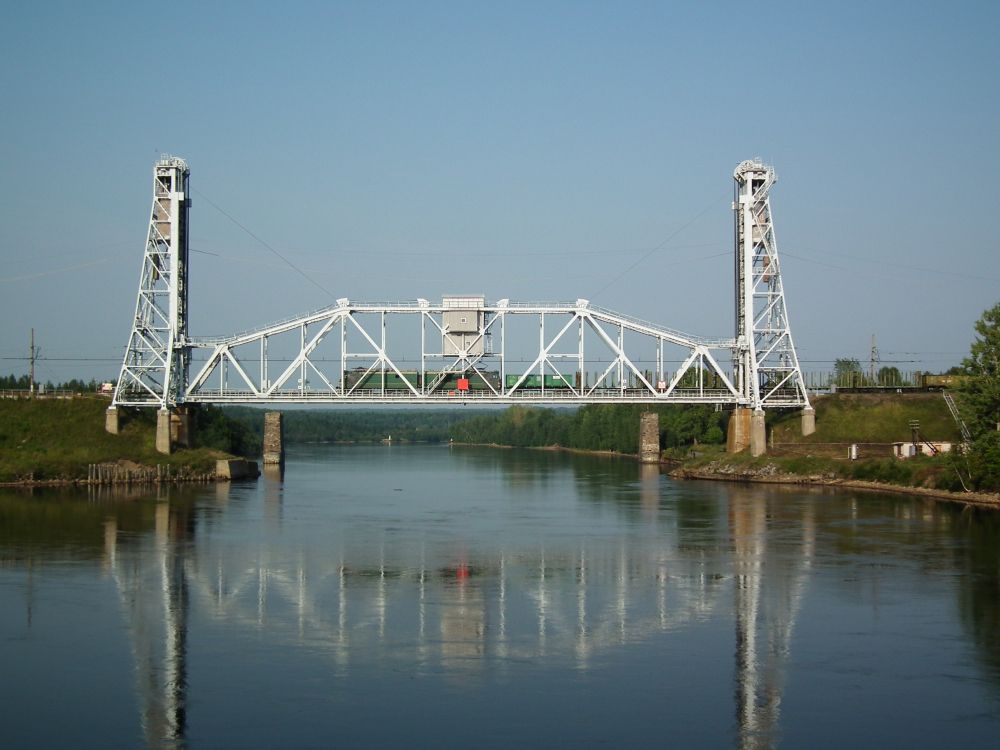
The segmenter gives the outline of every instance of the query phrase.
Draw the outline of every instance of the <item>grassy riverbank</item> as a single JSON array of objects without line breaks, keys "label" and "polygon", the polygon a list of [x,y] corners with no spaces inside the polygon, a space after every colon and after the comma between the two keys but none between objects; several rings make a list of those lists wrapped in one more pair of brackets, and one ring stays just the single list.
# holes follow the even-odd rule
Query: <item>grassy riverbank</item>
[{"label": "grassy riverbank", "polygon": [[[769,447],[765,455],[753,459],[748,451],[729,455],[720,447],[704,446],[666,451],[664,457],[680,464],[672,473],[681,478],[723,479],[742,481],[832,484],[870,488],[899,489],[994,505],[1000,504],[996,495],[985,493],[973,496],[965,492],[971,485],[968,461],[958,452],[900,460],[891,456],[891,443],[911,441],[910,420],[919,421],[921,438],[934,442],[952,442],[956,447],[962,438],[941,394],[835,394],[815,399],[816,433],[802,437],[799,412],[787,412],[768,419]],[[848,460],[847,451],[850,444],[858,444],[860,454],[859,460]]]},{"label": "grassy riverbank", "polygon": [[86,479],[89,464],[112,464],[154,467],[158,465],[169,466],[173,476],[180,477],[213,472],[216,459],[231,458],[231,453],[208,446],[179,450],[168,456],[155,451],[155,413],[152,409],[130,412],[120,435],[109,435],[104,428],[108,399],[83,397],[70,399],[0,400],[0,483],[16,483],[28,481],[69,481]]},{"label": "grassy riverbank", "polygon": [[779,475],[826,481],[831,480],[848,480],[873,481],[910,487],[922,487],[946,490],[961,490],[953,459],[948,456],[924,456],[903,460],[892,458],[872,458],[853,461],[819,455],[792,455],[768,454],[755,458],[747,451],[736,454],[725,453],[724,449],[712,447],[681,455],[677,452],[667,452],[665,457],[679,462],[681,473],[717,474],[721,477],[751,480]]},{"label": "grassy riverbank", "polygon": [[968,504],[1000,509],[1000,493],[966,491],[959,476],[963,469],[961,459],[945,456],[906,459],[876,459],[848,461],[817,456],[777,456],[769,455],[753,458],[748,453],[728,454],[714,449],[680,459],[670,474],[673,478],[767,483],[803,484],[916,494]]},{"label": "grassy riverbank", "polygon": [[910,420],[917,420],[920,425],[920,433],[926,440],[956,442],[961,439],[960,432],[941,393],[923,393],[919,394],[831,394],[814,399],[817,429],[814,435],[802,437],[798,410],[775,414],[773,420],[769,419],[772,442],[776,445],[797,445],[817,447],[824,443],[852,443],[887,444],[911,440]]},{"label": "grassy riverbank", "polygon": [[[754,459],[748,451],[728,455],[721,443],[726,415],[704,407],[659,407],[663,461],[675,465],[674,476],[748,481],[788,482],[882,487],[941,494],[962,493],[972,485],[967,459],[958,453],[901,460],[892,457],[892,443],[911,441],[910,421],[919,421],[922,440],[959,444],[960,432],[941,394],[834,394],[814,400],[817,430],[813,435],[802,437],[799,410],[768,414],[769,449],[766,455]],[[636,453],[639,418],[646,406],[604,406],[562,411],[517,407],[455,425],[456,440],[462,443],[561,449],[597,454],[610,451],[625,455]],[[860,460],[848,460],[848,447],[853,444],[859,445]]]}]

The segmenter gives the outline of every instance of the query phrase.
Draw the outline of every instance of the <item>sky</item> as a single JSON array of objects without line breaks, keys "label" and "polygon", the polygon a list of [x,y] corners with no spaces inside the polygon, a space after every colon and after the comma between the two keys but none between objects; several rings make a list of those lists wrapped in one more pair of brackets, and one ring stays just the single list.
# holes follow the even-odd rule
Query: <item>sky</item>
[{"label": "sky", "polygon": [[804,371],[828,371],[837,356],[868,360],[874,333],[883,365],[938,371],[959,363],[968,350],[977,317],[1000,299],[1000,255],[994,226],[1000,135],[1000,2],[688,3],[535,2],[171,3],[17,3],[5,7],[0,64],[0,373],[26,374],[30,328],[41,350],[38,379],[114,378],[129,334],[150,208],[152,166],[163,153],[182,156],[191,167],[191,335],[231,334],[325,306],[339,297],[371,302],[482,292],[489,300],[570,301],[578,298],[698,336],[732,336],[732,170],[741,160],[758,157],[775,166],[779,180],[770,194],[790,322]]}]

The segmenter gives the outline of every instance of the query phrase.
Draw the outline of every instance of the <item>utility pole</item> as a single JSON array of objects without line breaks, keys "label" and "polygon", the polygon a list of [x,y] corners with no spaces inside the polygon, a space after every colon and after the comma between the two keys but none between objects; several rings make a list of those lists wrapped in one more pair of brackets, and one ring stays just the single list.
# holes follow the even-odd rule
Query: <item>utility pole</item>
[{"label": "utility pole", "polygon": [[876,337],[873,332],[871,339],[871,344],[869,368],[869,379],[871,384],[875,386],[876,374],[876,366],[880,360],[879,352],[876,343]]},{"label": "utility pole", "polygon": [[911,430],[911,435],[913,450],[913,455],[917,455],[918,450],[919,432],[920,424],[919,420],[909,420],[909,426]]},{"label": "utility pole", "polygon": [[30,346],[30,353],[29,360],[30,364],[29,375],[29,395],[33,398],[35,394],[35,368],[36,350],[34,340],[34,329],[31,327]]}]

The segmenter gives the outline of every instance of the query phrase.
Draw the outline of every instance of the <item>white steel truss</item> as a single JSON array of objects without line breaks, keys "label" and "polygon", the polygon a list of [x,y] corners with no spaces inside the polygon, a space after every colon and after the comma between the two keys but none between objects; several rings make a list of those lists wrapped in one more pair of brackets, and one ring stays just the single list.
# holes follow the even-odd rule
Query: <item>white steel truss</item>
[{"label": "white steel truss", "polygon": [[[249,332],[220,339],[187,337],[188,169],[183,160],[167,157],[155,165],[153,205],[134,321],[112,405],[169,407],[183,403],[308,403],[479,404],[697,403],[761,408],[809,405],[788,327],[768,198],[774,170],[757,162],[745,162],[736,169],[737,191],[737,329],[735,338],[706,339],[691,336],[592,305],[582,298],[572,303],[520,303],[504,299],[488,304],[482,296],[445,297],[439,304],[425,300],[359,305],[345,298],[325,309]],[[719,365],[733,361],[732,373]]]},{"label": "white steel truss", "polygon": [[187,328],[188,218],[190,203],[188,195],[189,168],[184,160],[165,155],[154,167],[153,198],[134,319],[120,374],[113,398],[113,406],[129,404],[155,405],[166,408],[182,400],[187,381],[189,352],[186,346]]},{"label": "white steel truss", "polygon": [[[553,404],[584,403],[735,403],[741,396],[718,361],[732,350],[733,340],[699,340],[600,308],[582,299],[572,303],[516,303],[505,300],[473,309],[483,321],[475,335],[466,337],[460,350],[449,343],[450,329],[441,322],[454,305],[423,301],[357,305],[343,298],[338,304],[305,316],[241,335],[215,340],[191,340],[194,358],[201,349],[208,353],[184,394],[184,402],[239,403],[375,402],[380,403],[509,403],[525,401]],[[538,332],[537,347],[510,352],[510,321],[517,316]],[[394,327],[403,325],[409,317],[408,334],[395,337],[395,348],[387,343]],[[283,336],[297,344],[274,354],[274,341]],[[414,346],[419,331],[419,352]]]},{"label": "white steel truss", "polygon": [[735,259],[736,323],[737,348],[734,354],[735,377],[741,396],[754,409],[778,406],[809,406],[808,396],[793,343],[786,307],[768,192],[777,180],[773,168],[755,159],[741,162],[734,172],[735,186],[734,210],[736,255]]}]

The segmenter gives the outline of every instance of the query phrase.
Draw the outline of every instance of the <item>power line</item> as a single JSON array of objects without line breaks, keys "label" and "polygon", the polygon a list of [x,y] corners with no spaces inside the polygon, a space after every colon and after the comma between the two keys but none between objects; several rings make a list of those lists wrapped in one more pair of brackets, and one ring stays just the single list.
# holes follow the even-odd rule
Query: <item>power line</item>
[{"label": "power line", "polygon": [[[976,274],[969,274],[937,268],[932,268],[915,265],[898,263],[848,255],[838,254],[837,256],[868,263],[933,274],[937,276],[944,275],[960,278],[1000,283],[1000,279]],[[799,260],[857,275],[865,275],[877,278],[895,278],[877,274],[863,273],[859,274],[857,269],[853,269],[788,252],[787,250],[781,250],[782,257],[788,257]]]},{"label": "power line", "polygon": [[595,292],[593,296],[598,296],[609,288],[655,253],[664,248],[671,240],[696,222],[710,210],[716,206],[717,200],[713,198],[711,202],[691,219],[682,225],[669,235],[658,245],[643,255],[619,274],[613,278],[600,289]]},{"label": "power line", "polygon": [[191,190],[203,198],[213,207],[232,222],[238,227],[294,270],[312,284],[321,290],[333,300],[334,295],[321,284],[301,270],[287,258],[275,249],[268,243],[255,234],[202,192],[196,189]]},{"label": "power line", "polygon": [[[315,256],[344,255],[351,255],[369,258],[388,257],[421,260],[433,257],[451,258],[460,257],[507,258],[514,257],[537,258],[576,257],[620,255],[624,254],[633,255],[651,251],[657,248],[642,247],[640,248],[606,248],[598,250],[557,250],[553,251],[537,250],[452,251],[440,250],[365,250],[349,249],[307,250],[285,251],[290,254]],[[238,260],[254,260],[237,256],[232,256],[208,250],[191,248],[192,252],[223,258]],[[675,245],[673,249],[691,249],[711,247],[719,247],[717,242]]]},{"label": "power line", "polygon": [[5,277],[0,277],[0,282],[9,282],[30,280],[56,274],[81,270],[106,263],[115,259],[108,257],[85,263],[78,264],[50,270],[17,276]]},{"label": "power line", "polygon": [[[38,356],[35,361],[60,362],[120,362],[121,357],[113,358],[74,357],[44,357]],[[23,356],[19,357],[5,356],[7,357],[0,357],[0,360],[7,361],[28,361],[32,358]]]}]

